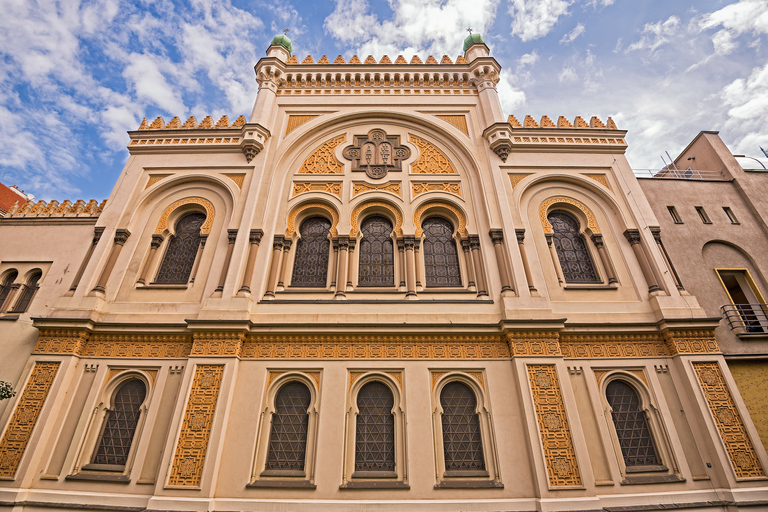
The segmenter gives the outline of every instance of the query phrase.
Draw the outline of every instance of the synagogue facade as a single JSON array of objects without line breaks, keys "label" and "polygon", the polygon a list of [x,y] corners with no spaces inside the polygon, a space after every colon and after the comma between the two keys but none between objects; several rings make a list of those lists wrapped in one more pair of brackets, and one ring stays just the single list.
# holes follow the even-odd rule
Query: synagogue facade
[{"label": "synagogue facade", "polygon": [[666,234],[626,158],[626,134],[610,119],[505,117],[496,90],[500,69],[479,34],[466,39],[463,54],[455,58],[296,59],[287,36],[277,36],[255,68],[259,89],[251,115],[144,121],[130,136],[128,162],[106,202],[29,202],[13,207],[0,222],[1,239],[26,241],[0,244],[0,338],[6,357],[0,359],[0,379],[12,382],[18,395],[0,403],[0,506],[24,510],[76,508],[125,511],[362,510],[658,510],[665,508],[752,510],[768,507],[768,456],[714,333],[720,323],[681,282],[662,240]]}]

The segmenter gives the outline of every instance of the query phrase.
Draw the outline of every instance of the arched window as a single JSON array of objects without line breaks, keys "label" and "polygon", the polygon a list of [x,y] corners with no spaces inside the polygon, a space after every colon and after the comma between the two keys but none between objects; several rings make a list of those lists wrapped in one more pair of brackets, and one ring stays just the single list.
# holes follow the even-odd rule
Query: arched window
[{"label": "arched window", "polygon": [[320,216],[307,219],[302,222],[299,230],[300,236],[296,249],[293,272],[291,283],[294,286],[317,287],[326,287],[327,279],[330,245],[329,234],[331,226],[331,222],[325,218]]},{"label": "arched window", "polygon": [[18,272],[16,270],[12,270],[8,272],[0,285],[0,312],[2,312],[2,308],[4,303],[7,299],[13,287],[14,282],[18,276]]},{"label": "arched window", "polygon": [[441,391],[440,402],[443,411],[442,422],[443,446],[446,472],[451,471],[484,471],[485,467],[479,419],[476,413],[477,402],[474,392],[463,383],[454,381],[447,384]]},{"label": "arched window", "polygon": [[394,404],[394,398],[392,392],[383,382],[373,381],[364,385],[360,390],[357,397],[358,413],[356,427],[355,460],[355,472],[385,472],[390,473],[395,471],[395,426],[392,411]]},{"label": "arched window", "polygon": [[375,215],[365,219],[360,229],[362,236],[360,244],[359,267],[359,286],[394,286],[394,247],[391,235],[393,229],[392,224],[386,217]]},{"label": "arched window", "polygon": [[32,274],[24,285],[21,294],[14,307],[11,313],[22,313],[26,312],[33,297],[39,287],[39,281],[43,274],[39,271]]},{"label": "arched window", "polygon": [[551,211],[547,217],[553,228],[553,240],[565,281],[569,283],[588,283],[599,282],[591,257],[584,241],[579,232],[579,223],[570,215],[561,211]]},{"label": "arched window", "polygon": [[201,239],[200,229],[206,219],[206,215],[201,213],[190,213],[179,219],[175,227],[175,233],[171,238],[167,248],[156,279],[156,283],[171,284],[187,284],[194,265]]},{"label": "arched window", "polygon": [[296,381],[292,381],[282,386],[275,397],[275,411],[273,416],[266,466],[266,471],[304,471],[309,418],[308,410],[311,400],[311,394],[306,385]]},{"label": "arched window", "polygon": [[640,399],[633,387],[620,380],[613,380],[606,386],[606,397],[611,409],[612,419],[621,449],[625,464],[628,469],[647,466],[660,466],[661,464],[645,415],[641,407]]},{"label": "arched window", "polygon": [[146,396],[146,386],[141,380],[133,379],[122,384],[114,394],[112,409],[108,411],[92,462],[92,464],[98,465],[113,466],[105,469],[121,469],[116,466],[125,466],[127,461],[140,415],[140,407]]},{"label": "arched window", "polygon": [[424,236],[423,246],[426,284],[429,287],[452,286],[461,286],[461,280],[458,255],[456,244],[453,238],[453,225],[445,219],[438,217],[432,217],[425,220],[422,225]]}]

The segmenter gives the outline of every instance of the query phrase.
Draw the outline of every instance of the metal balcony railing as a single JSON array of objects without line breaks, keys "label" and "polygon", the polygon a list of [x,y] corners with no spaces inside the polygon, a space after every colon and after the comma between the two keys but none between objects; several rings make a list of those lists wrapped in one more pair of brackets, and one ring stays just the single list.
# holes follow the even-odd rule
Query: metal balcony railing
[{"label": "metal balcony railing", "polygon": [[637,178],[673,179],[704,180],[726,180],[722,171],[685,169],[668,168],[664,168],[659,170],[655,169],[633,169],[633,172]]},{"label": "metal balcony railing", "polygon": [[721,310],[732,331],[738,334],[759,334],[763,333],[768,334],[768,304],[757,303],[755,304],[730,304],[722,306]]}]

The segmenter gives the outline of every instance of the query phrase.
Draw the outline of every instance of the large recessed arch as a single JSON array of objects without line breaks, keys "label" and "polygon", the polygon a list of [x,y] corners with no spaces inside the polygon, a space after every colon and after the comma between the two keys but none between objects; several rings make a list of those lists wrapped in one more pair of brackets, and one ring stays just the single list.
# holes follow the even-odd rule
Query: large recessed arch
[{"label": "large recessed arch", "polygon": [[206,219],[200,229],[201,235],[209,235],[214,217],[214,208],[212,203],[206,199],[198,197],[190,197],[182,199],[176,201],[167,207],[162,214],[155,230],[154,234],[161,234],[167,229],[169,216],[177,209],[185,205],[192,204],[196,204],[205,209],[206,215]]}]

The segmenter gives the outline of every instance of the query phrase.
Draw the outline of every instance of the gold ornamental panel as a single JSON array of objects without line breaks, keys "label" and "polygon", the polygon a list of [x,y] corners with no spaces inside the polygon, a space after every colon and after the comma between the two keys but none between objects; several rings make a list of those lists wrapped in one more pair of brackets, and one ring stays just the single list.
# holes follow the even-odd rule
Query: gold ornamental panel
[{"label": "gold ornamental panel", "polygon": [[468,131],[468,127],[465,115],[437,115],[435,116],[445,121],[454,126],[463,132],[467,135],[469,135]]},{"label": "gold ornamental panel", "polygon": [[511,331],[506,333],[506,338],[510,348],[510,352],[515,356],[557,356],[562,355],[559,340],[559,331]]},{"label": "gold ornamental panel", "polygon": [[423,203],[414,211],[414,223],[416,227],[415,235],[418,239],[423,233],[421,219],[428,210],[435,208],[439,209],[442,208],[447,210],[454,214],[458,220],[459,224],[457,229],[460,236],[467,237],[468,233],[466,226],[466,218],[463,212],[458,208],[448,202],[440,201],[429,201],[427,202]]},{"label": "gold ornamental panel", "polygon": [[163,174],[161,175],[150,175],[150,176],[145,187],[145,189],[146,189],[152,186],[163,179],[169,176],[171,176],[171,174]]},{"label": "gold ornamental panel", "polygon": [[669,330],[663,331],[664,339],[671,354],[692,353],[721,353],[715,338],[714,329],[702,329],[700,330]]},{"label": "gold ornamental panel", "polygon": [[526,177],[531,175],[530,173],[526,174],[520,173],[513,173],[508,175],[513,189]]},{"label": "gold ornamental panel", "polygon": [[559,203],[563,203],[571,205],[577,208],[583,212],[587,219],[587,227],[591,230],[593,234],[599,234],[600,232],[598,228],[593,214],[589,208],[583,203],[576,199],[564,196],[556,196],[548,199],[543,202],[540,207],[539,212],[540,217],[545,233],[550,234],[554,232],[551,224],[547,218],[547,214],[550,207]]},{"label": "gold ornamental panel", "polygon": [[335,156],[335,149],[346,140],[346,135],[341,135],[326,142],[311,153],[303,163],[298,172],[300,174],[343,174],[344,170],[343,164],[338,161]]},{"label": "gold ornamental panel", "polygon": [[411,164],[411,174],[457,174],[457,171],[448,159],[439,149],[429,142],[415,135],[409,134],[409,141],[417,147],[419,151],[419,157],[415,162]]},{"label": "gold ornamental panel", "polygon": [[245,175],[245,174],[228,173],[224,173],[223,175],[229,178],[233,181],[238,185],[239,189],[242,189],[244,183]]},{"label": "gold ornamental panel", "polygon": [[341,192],[342,182],[293,182],[293,188],[291,197],[294,197],[300,194],[310,192],[316,191],[328,193],[341,199]]},{"label": "gold ornamental panel", "polygon": [[60,365],[60,362],[36,362],[31,375],[14,410],[5,433],[0,443],[0,477],[6,477],[13,478],[17,470],[49,391]]},{"label": "gold ornamental panel", "polygon": [[178,200],[168,206],[161,216],[154,234],[162,234],[167,228],[168,220],[171,213],[181,206],[189,204],[196,204],[202,206],[206,212],[206,219],[200,228],[201,234],[208,235],[214,219],[214,208],[211,202],[203,198],[197,197],[191,197]]},{"label": "gold ornamental panel", "polygon": [[308,209],[313,208],[324,210],[330,216],[331,224],[330,233],[332,237],[338,236],[337,227],[339,220],[339,215],[335,208],[321,202],[308,202],[295,207],[290,213],[288,217],[287,226],[285,234],[286,237],[290,238],[296,233],[296,227],[295,225],[297,216],[302,212]]},{"label": "gold ornamental panel", "polygon": [[585,174],[583,175],[589,178],[590,178],[598,183],[602,185],[606,188],[610,190],[611,189],[606,176],[605,174]]},{"label": "gold ornamental panel", "polygon": [[759,460],[753,445],[746,431],[743,421],[717,362],[700,362],[692,363],[722,440],[725,446],[737,478],[747,479],[752,478],[764,478],[766,474]]},{"label": "gold ornamental panel", "polygon": [[401,237],[403,236],[402,226],[403,222],[402,214],[398,208],[387,202],[381,201],[373,201],[369,202],[364,202],[356,206],[351,215],[351,224],[350,237],[356,237],[359,232],[359,227],[358,220],[360,215],[366,210],[372,208],[382,208],[388,210],[392,214],[395,219],[395,225],[393,230],[396,236]]},{"label": "gold ornamental panel", "polygon": [[186,334],[128,334],[92,333],[81,353],[83,357],[143,358],[185,358],[190,354],[192,347],[192,340],[190,335]]},{"label": "gold ornamental panel", "polygon": [[221,332],[197,332],[193,333],[193,342],[191,355],[220,356],[235,356],[239,355],[245,335],[245,332],[239,332],[223,331]]},{"label": "gold ornamental panel", "polygon": [[611,333],[609,334],[577,334],[561,335],[560,348],[565,358],[621,358],[644,357],[667,357],[671,354],[659,333],[618,334]]},{"label": "gold ornamental panel", "polygon": [[294,130],[303,124],[319,116],[317,115],[289,115],[285,133],[285,137]]},{"label": "gold ornamental panel", "polygon": [[185,413],[170,475],[168,485],[173,486],[200,486],[205,458],[224,369],[224,365],[197,365]]},{"label": "gold ornamental panel", "polygon": [[378,191],[382,191],[389,192],[397,196],[402,198],[401,185],[401,181],[391,181],[380,184],[372,184],[361,181],[353,181],[352,196],[353,198],[365,192]]},{"label": "gold ornamental panel", "polygon": [[461,182],[456,181],[454,182],[417,181],[411,181],[412,197],[414,199],[420,195],[430,192],[443,192],[455,195],[462,198]]},{"label": "gold ornamental panel", "polygon": [[544,452],[550,486],[555,487],[566,487],[581,486],[582,482],[574,448],[571,434],[555,365],[540,364],[527,366],[529,377],[538,423],[539,431]]},{"label": "gold ornamental panel", "polygon": [[80,354],[89,337],[89,332],[84,330],[64,329],[46,329],[40,328],[38,339],[33,353]]}]

